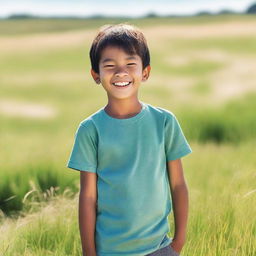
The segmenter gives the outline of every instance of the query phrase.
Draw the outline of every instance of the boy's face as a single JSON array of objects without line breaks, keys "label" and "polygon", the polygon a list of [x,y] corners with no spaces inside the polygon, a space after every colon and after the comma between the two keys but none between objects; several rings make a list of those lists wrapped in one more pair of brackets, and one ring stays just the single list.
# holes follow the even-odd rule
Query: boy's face
[{"label": "boy's face", "polygon": [[128,54],[121,48],[113,46],[108,46],[102,51],[100,60],[99,65],[99,74],[94,72],[94,70],[91,70],[91,73],[94,79],[99,84],[99,80],[110,98],[122,99],[134,97],[138,97],[137,96],[138,89],[142,81],[146,81],[148,79],[150,71],[150,66],[146,67],[143,71],[142,59],[137,55],[132,55]]}]

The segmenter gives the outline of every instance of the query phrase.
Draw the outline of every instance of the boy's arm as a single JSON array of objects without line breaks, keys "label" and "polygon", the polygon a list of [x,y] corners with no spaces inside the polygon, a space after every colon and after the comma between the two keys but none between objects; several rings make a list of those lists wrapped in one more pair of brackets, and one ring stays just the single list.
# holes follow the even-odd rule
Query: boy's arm
[{"label": "boy's arm", "polygon": [[188,213],[188,191],[185,179],[183,173],[183,171],[181,159],[175,159],[177,160],[168,161],[168,166],[169,180],[170,186],[173,205],[174,215],[175,231],[172,244],[171,242],[172,248],[179,253],[184,245],[186,238],[186,232]]},{"label": "boy's arm", "polygon": [[90,256],[96,256],[95,235],[96,214],[97,202],[97,174],[92,172],[80,171],[80,183],[79,206],[79,224],[80,232],[82,247],[83,255]]}]

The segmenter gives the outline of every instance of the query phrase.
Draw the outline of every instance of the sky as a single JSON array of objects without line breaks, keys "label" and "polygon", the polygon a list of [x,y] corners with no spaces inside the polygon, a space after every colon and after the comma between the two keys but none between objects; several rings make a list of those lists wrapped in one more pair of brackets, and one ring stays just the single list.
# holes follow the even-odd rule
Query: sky
[{"label": "sky", "polygon": [[251,4],[256,3],[256,1],[250,0],[136,0],[129,0],[125,1],[117,0],[44,0],[0,0],[0,17],[7,17],[12,14],[27,14],[45,16],[75,16],[82,17],[95,15],[114,16],[137,17],[150,13],[154,13],[160,15],[168,15],[172,14],[177,15],[189,15],[197,13],[201,11],[208,11],[214,13],[218,12],[221,10],[226,9],[238,12],[244,12]]}]

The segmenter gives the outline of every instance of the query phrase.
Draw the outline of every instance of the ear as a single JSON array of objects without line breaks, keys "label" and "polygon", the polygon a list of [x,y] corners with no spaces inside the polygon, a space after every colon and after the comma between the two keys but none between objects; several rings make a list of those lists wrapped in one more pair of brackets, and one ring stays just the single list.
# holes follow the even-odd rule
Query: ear
[{"label": "ear", "polygon": [[149,78],[151,67],[149,64],[147,67],[146,66],[142,72],[142,81],[145,81]]},{"label": "ear", "polygon": [[94,80],[97,84],[100,84],[100,77],[98,73],[96,73],[92,68],[91,70],[91,74]]}]

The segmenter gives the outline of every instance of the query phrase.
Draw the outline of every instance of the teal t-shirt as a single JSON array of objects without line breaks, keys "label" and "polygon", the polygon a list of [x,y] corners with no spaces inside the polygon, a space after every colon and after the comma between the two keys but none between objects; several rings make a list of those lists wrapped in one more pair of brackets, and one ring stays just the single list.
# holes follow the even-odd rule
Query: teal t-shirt
[{"label": "teal t-shirt", "polygon": [[170,244],[171,238],[167,236],[169,229],[168,216],[172,208],[171,197],[168,176],[167,162],[180,158],[192,152],[190,147],[174,114],[168,110],[141,102],[142,107],[141,111],[131,118],[121,119],[111,117],[102,108],[81,122],[76,132],[74,144],[67,167],[77,170],[97,173],[97,211],[95,233],[97,256],[144,256]]}]

